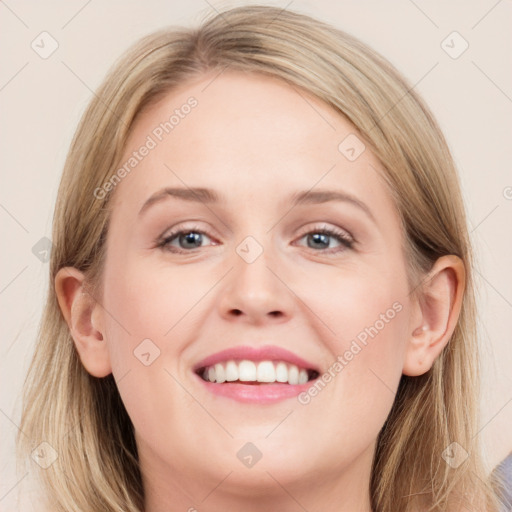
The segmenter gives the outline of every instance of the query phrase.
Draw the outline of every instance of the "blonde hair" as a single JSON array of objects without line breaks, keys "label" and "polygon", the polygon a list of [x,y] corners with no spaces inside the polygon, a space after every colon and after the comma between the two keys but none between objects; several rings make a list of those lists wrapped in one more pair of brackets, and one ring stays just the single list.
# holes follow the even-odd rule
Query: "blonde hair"
[{"label": "blonde hair", "polygon": [[[369,491],[373,512],[402,512],[459,510],[465,504],[473,510],[497,511],[498,504],[480,455],[478,432],[479,375],[471,249],[457,174],[447,143],[427,106],[389,62],[354,37],[308,16],[267,6],[247,6],[224,11],[194,29],[176,28],[161,30],[138,41],[113,67],[85,112],[73,139],[63,172],[54,217],[49,289],[35,352],[25,384],[21,431],[18,440],[20,458],[24,461],[39,442],[46,441],[57,451],[58,459],[41,473],[52,511],[141,512],[144,498],[132,425],[111,375],[100,380],[84,371],[56,298],[54,280],[58,270],[69,265],[85,273],[92,295],[100,284],[109,219],[110,193],[98,200],[93,193],[115,173],[135,120],[147,106],[194,77],[226,69],[274,76],[318,97],[350,121],[380,162],[400,215],[414,288],[421,289],[421,277],[441,255],[454,254],[463,260],[466,270],[466,287],[459,321],[451,340],[428,372],[418,377],[402,376],[394,404],[378,438]],[[450,467],[440,455],[454,440],[468,452],[468,459],[457,468]]]}]

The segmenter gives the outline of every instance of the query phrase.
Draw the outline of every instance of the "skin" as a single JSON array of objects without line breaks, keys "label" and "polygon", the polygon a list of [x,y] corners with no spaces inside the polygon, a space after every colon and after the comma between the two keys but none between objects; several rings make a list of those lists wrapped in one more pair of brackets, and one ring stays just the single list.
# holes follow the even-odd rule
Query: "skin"
[{"label": "skin", "polygon": [[[369,486],[371,465],[377,436],[391,408],[401,375],[419,375],[427,371],[448,341],[459,316],[464,280],[463,262],[453,256],[440,257],[425,280],[423,300],[417,301],[409,293],[401,227],[393,200],[380,175],[383,168],[368,148],[352,163],[337,149],[340,142],[357,129],[319,100],[273,78],[224,72],[212,82],[213,75],[204,76],[169,94],[141,115],[132,131],[123,162],[142,145],[154,128],[194,95],[199,104],[115,187],[101,295],[94,301],[83,291],[83,275],[74,268],[61,269],[55,281],[58,298],[83,364],[91,374],[100,377],[113,373],[135,429],[146,496],[146,512],[174,510],[239,511],[370,511]],[[397,301],[402,309],[306,406],[291,398],[271,405],[245,404],[209,393],[192,375],[192,366],[206,356],[235,345],[274,344],[289,350],[327,371],[363,329],[372,325]],[[219,205],[168,198],[156,203],[139,216],[142,205],[156,191],[166,187],[209,187],[226,197]],[[321,188],[347,192],[369,206],[375,221],[360,208],[346,201],[292,207],[288,197],[294,192]],[[188,253],[178,254],[156,247],[156,241],[172,229],[192,226],[206,232],[196,249],[175,238],[171,245]],[[311,235],[323,227],[341,229],[357,241],[349,249],[332,237],[316,244]],[[147,337],[160,349],[160,356],[148,367],[134,357],[133,350]],[[235,250],[248,235],[256,239],[264,252],[249,264]],[[248,441],[256,445],[263,457],[251,468],[245,467],[235,455]]]}]

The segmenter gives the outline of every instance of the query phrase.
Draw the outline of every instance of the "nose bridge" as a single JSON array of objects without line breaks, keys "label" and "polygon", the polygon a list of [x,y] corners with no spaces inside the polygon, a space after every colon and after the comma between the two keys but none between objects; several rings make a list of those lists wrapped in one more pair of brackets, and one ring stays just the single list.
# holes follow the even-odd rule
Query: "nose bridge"
[{"label": "nose bridge", "polygon": [[267,299],[271,295],[276,293],[276,277],[269,269],[278,266],[276,259],[276,252],[272,246],[272,237],[267,234],[264,239],[261,235],[257,237],[249,234],[237,246],[235,250],[236,254],[234,258],[235,272],[234,280],[236,286],[242,289],[245,297],[258,300]]},{"label": "nose bridge", "polygon": [[229,275],[229,283],[223,290],[223,295],[220,302],[221,314],[226,315],[234,314],[238,316],[243,315],[255,321],[260,320],[267,316],[288,315],[291,304],[290,292],[278,276],[282,267],[278,250],[273,245],[273,239],[272,232],[266,232],[263,226],[256,235],[247,235],[235,248],[235,253],[232,258],[233,268]]}]

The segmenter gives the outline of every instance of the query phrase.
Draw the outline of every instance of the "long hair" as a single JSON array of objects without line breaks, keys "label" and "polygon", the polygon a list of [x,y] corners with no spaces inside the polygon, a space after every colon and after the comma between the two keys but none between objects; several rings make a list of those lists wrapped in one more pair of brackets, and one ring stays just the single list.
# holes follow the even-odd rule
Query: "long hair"
[{"label": "long hair", "polygon": [[[400,215],[406,246],[412,291],[439,256],[454,254],[464,261],[467,281],[459,320],[451,339],[430,370],[418,377],[402,376],[392,409],[378,437],[369,490],[373,512],[403,512],[460,510],[496,511],[498,504],[482,461],[478,434],[479,372],[472,254],[458,176],[449,148],[430,110],[408,82],[386,59],[351,35],[303,14],[266,6],[249,6],[230,9],[204,21],[198,28],[167,28],[145,37],[130,48],[112,68],[85,111],[72,142],[64,167],[53,220],[53,251],[51,255],[48,294],[34,354],[24,388],[21,430],[18,440],[20,460],[27,460],[31,451],[45,440],[59,456],[41,475],[52,511],[142,512],[144,496],[132,423],[123,405],[112,375],[99,379],[88,374],[81,363],[56,298],[54,283],[57,270],[70,265],[85,273],[92,295],[101,282],[112,192],[96,197],[94,191],[109,179],[116,170],[135,120],[148,106],[193,78],[227,69],[262,74],[282,79],[297,89],[311,93],[349,120],[382,164],[384,177]],[[448,465],[441,455],[454,441],[468,453],[467,459],[457,468]]]}]

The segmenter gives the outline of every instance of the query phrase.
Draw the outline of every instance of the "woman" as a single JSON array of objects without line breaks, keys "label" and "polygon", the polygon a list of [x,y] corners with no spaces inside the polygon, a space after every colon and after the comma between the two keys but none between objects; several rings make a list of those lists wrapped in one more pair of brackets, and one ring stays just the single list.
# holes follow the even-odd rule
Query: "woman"
[{"label": "woman", "polygon": [[81,120],[66,162],[55,211],[49,293],[40,336],[26,386],[20,453],[40,456],[51,510],[125,511],[196,510],[303,510],[384,512],[498,510],[498,503],[481,462],[477,435],[478,369],[471,252],[458,179],[447,144],[428,108],[402,77],[386,60],[351,36],[311,18],[285,10],[253,6],[224,11],[195,30],[173,29],[152,34],[135,45],[109,74]]}]

